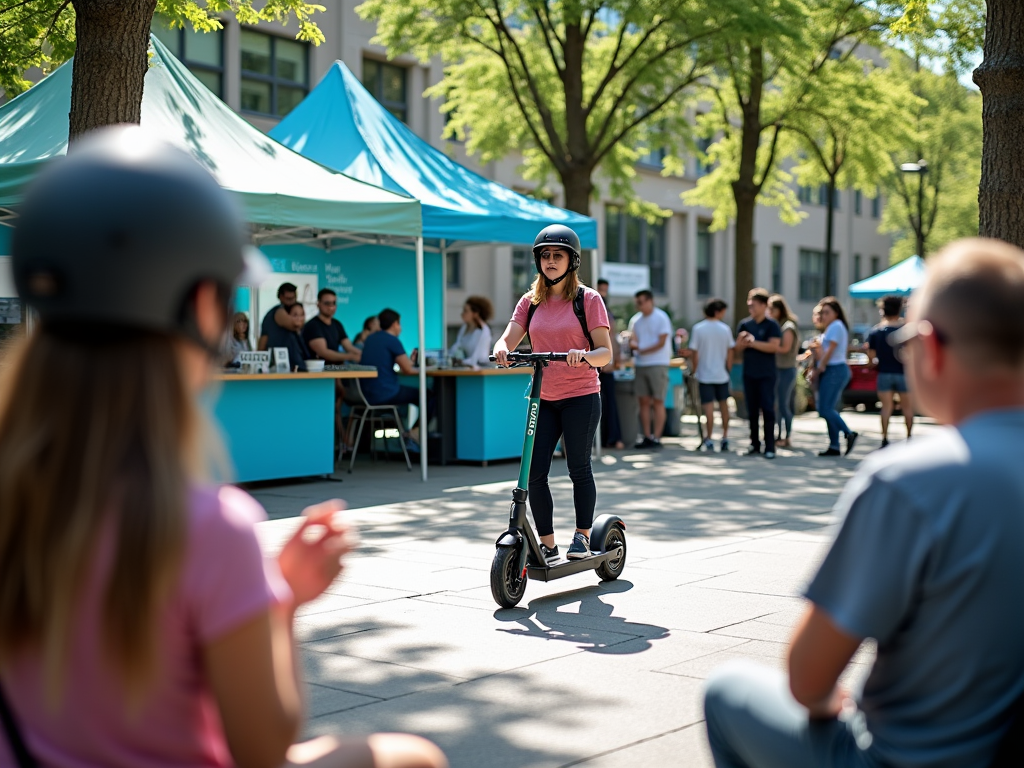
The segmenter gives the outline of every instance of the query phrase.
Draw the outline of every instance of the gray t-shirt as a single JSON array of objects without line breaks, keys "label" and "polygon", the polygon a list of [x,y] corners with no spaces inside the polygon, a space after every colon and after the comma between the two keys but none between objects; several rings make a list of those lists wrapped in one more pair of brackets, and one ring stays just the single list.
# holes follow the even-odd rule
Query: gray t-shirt
[{"label": "gray t-shirt", "polygon": [[836,540],[806,594],[850,636],[877,639],[877,657],[859,701],[873,739],[870,751],[888,765],[903,767],[955,768],[989,765],[1009,721],[1009,709],[1024,689],[1024,478],[1019,464],[1024,451],[1024,409],[990,411],[932,437],[912,441],[869,456],[841,495],[836,509],[847,514]]}]

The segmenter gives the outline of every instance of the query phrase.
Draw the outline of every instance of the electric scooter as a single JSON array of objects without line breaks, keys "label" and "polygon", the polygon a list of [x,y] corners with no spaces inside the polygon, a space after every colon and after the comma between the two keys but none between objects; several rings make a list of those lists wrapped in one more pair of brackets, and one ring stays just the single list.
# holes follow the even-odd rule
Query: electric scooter
[{"label": "electric scooter", "polygon": [[528,483],[539,411],[543,370],[550,362],[567,362],[567,353],[508,353],[510,367],[532,366],[534,371],[530,393],[523,453],[517,487],[513,490],[508,530],[498,538],[490,573],[490,583],[493,599],[504,608],[514,608],[522,599],[529,578],[546,582],[592,569],[603,582],[617,579],[625,566],[627,549],[624,522],[617,515],[605,514],[595,519],[591,532],[591,556],[575,560],[563,560],[549,565],[542,555],[538,539],[527,517]]}]

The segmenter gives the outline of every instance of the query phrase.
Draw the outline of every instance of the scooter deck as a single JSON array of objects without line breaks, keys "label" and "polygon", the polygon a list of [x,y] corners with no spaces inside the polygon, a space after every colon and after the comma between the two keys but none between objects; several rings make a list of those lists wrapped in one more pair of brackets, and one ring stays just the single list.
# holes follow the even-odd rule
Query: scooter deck
[{"label": "scooter deck", "polygon": [[577,560],[564,560],[552,565],[535,566],[531,564],[527,566],[528,577],[534,580],[546,582],[585,571],[595,569],[605,562],[615,559],[622,555],[622,547],[618,547],[605,553],[593,554],[589,557]]}]

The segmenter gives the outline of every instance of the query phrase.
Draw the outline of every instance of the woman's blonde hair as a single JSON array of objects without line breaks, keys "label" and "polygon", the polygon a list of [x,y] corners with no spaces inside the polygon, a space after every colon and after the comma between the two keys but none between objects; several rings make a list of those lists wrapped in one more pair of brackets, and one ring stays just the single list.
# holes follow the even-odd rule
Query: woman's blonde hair
[{"label": "woman's blonde hair", "polygon": [[231,323],[231,333],[233,338],[237,340],[244,340],[248,338],[248,334],[244,337],[240,339],[238,336],[236,327],[237,323],[240,319],[245,321],[248,326],[249,324],[249,320],[248,315],[244,312],[239,311],[234,313]]},{"label": "woman's blonde hair", "polygon": [[798,324],[798,318],[792,311],[785,299],[781,294],[774,294],[770,296],[768,304],[771,309],[776,309],[780,311],[783,321]]},{"label": "woman's blonde hair", "polygon": [[[111,668],[119,672],[129,701],[137,701],[157,668],[161,616],[179,572],[187,535],[186,496],[199,459],[194,449],[201,424],[187,386],[172,336],[146,331],[95,328],[87,339],[84,328],[71,337],[42,330],[6,349],[0,383],[0,666],[22,652],[38,652],[44,664],[48,697],[55,704],[68,660],[79,596],[90,579],[102,578],[101,644]],[[96,560],[110,543],[110,560]]]},{"label": "woman's blonde hair", "polygon": [[[537,274],[533,282],[531,289],[531,303],[537,305],[545,301],[552,292],[552,287],[549,287],[541,274]],[[564,280],[565,286],[563,296],[570,300],[575,296],[581,284],[577,271],[573,270],[568,273]]]}]

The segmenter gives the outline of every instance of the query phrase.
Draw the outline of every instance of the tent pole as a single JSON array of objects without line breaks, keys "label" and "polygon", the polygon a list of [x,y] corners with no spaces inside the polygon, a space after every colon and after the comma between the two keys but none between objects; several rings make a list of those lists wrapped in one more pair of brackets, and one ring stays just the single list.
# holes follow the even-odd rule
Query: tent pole
[{"label": "tent pole", "polygon": [[442,347],[440,356],[442,365],[447,349],[447,320],[446,309],[447,287],[447,250],[446,239],[442,238],[440,241],[440,250],[442,277],[441,288],[442,286],[441,297],[441,331],[442,335],[441,342]]},{"label": "tent pole", "polygon": [[428,458],[427,454],[429,439],[429,428],[427,412],[426,365],[425,330],[425,286],[424,263],[424,244],[423,237],[419,236],[416,240],[417,309],[418,313],[418,334],[419,354],[417,362],[419,374],[420,448],[421,480],[425,482],[428,476]]}]

